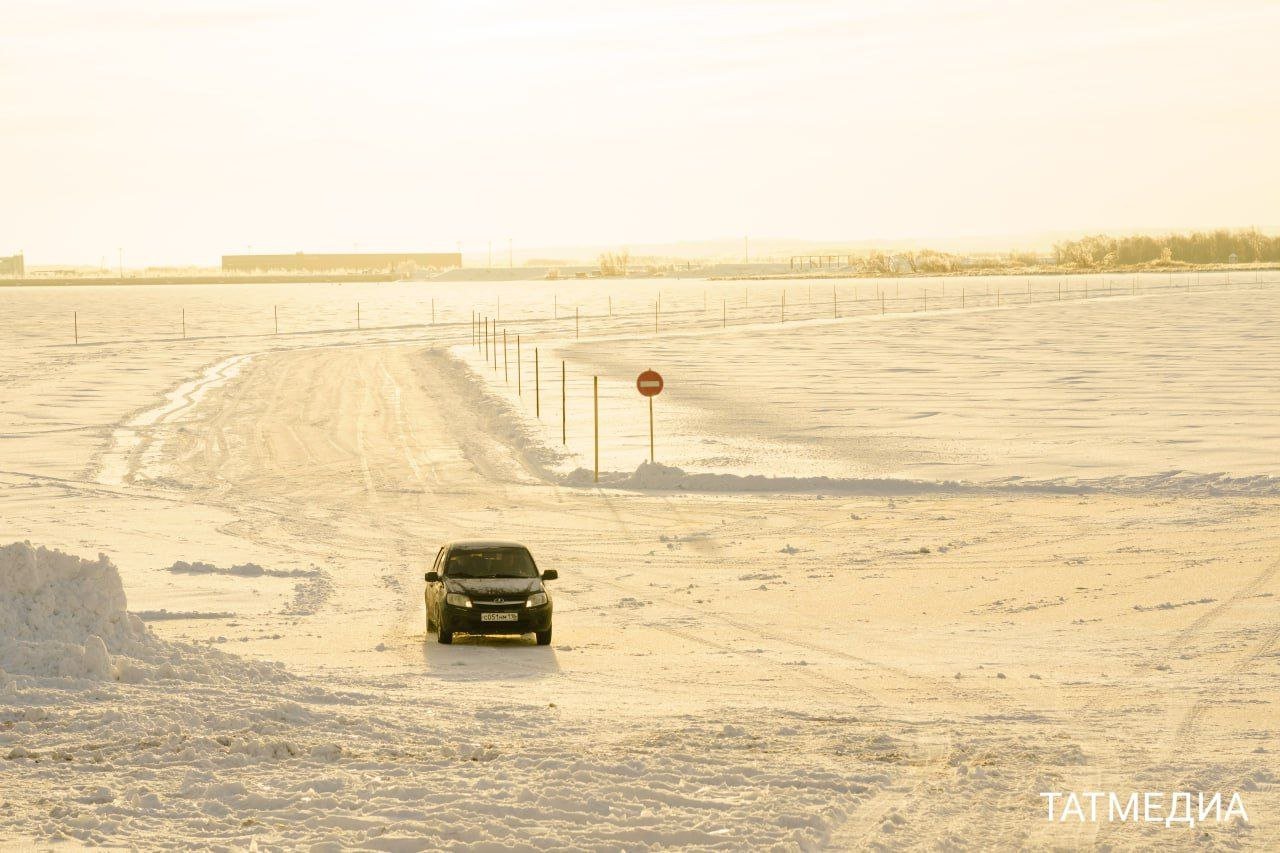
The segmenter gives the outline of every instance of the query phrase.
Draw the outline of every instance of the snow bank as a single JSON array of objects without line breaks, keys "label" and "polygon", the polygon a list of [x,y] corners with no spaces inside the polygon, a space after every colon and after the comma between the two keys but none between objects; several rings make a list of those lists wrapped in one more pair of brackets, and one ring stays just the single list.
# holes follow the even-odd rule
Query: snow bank
[{"label": "snow bank", "polygon": [[22,541],[0,548],[0,673],[40,679],[79,679],[139,682],[157,678],[207,682],[229,679],[279,678],[283,674],[278,666],[253,663],[210,650],[163,641],[154,635],[137,615],[127,612],[127,602],[118,568],[103,554],[93,561]]},{"label": "snow bank", "polygon": [[1203,474],[1175,471],[1150,475],[1115,477],[1084,480],[1073,478],[1038,481],[1013,478],[981,484],[950,480],[936,481],[883,478],[798,477],[688,472],[680,468],[645,461],[633,472],[601,472],[598,484],[590,470],[579,468],[566,476],[553,478],[564,485],[581,487],[600,486],[625,489],[718,492],[803,493],[889,496],[990,491],[1053,494],[1141,494],[1158,493],[1180,495],[1254,497],[1280,495],[1280,478],[1267,476],[1232,477],[1221,473]]},{"label": "snow bank", "polygon": [[890,478],[862,478],[798,477],[688,472],[681,468],[645,461],[633,472],[601,472],[599,482],[595,483],[593,471],[580,468],[561,478],[557,478],[562,484],[572,486],[601,486],[642,490],[683,490],[703,492],[746,492],[903,495],[976,490],[976,486],[952,481],[932,482]]}]

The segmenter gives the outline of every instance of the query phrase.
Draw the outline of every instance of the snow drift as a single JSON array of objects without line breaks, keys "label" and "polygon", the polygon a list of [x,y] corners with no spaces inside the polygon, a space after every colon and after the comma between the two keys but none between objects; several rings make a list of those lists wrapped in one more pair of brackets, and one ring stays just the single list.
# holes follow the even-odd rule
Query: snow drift
[{"label": "snow drift", "polygon": [[221,567],[210,563],[199,561],[191,562],[177,561],[167,568],[168,572],[176,574],[199,574],[222,575],[242,577],[280,577],[285,578],[316,577],[320,572],[317,568],[284,570],[276,569],[267,569],[253,562],[226,567]]},{"label": "snow drift", "polygon": [[592,471],[579,467],[558,481],[567,486],[600,486],[639,490],[685,490],[703,492],[751,492],[868,495],[914,495],[944,492],[973,491],[980,487],[955,481],[932,482],[890,478],[833,478],[824,476],[802,477],[747,475],[701,472],[688,472],[678,467],[644,461],[632,472],[600,472],[598,484]]},{"label": "snow drift", "polygon": [[224,677],[280,676],[279,667],[251,663],[215,651],[159,640],[136,614],[129,613],[119,570],[104,554],[92,561],[24,541],[0,547],[0,690],[9,682],[5,674],[43,679],[60,678],[138,682],[160,677],[209,682]]}]

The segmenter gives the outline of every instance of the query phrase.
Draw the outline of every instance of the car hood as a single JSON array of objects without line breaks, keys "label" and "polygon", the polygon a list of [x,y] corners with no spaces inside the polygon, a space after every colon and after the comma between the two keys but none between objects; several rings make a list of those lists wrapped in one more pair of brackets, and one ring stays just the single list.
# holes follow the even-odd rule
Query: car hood
[{"label": "car hood", "polygon": [[446,591],[463,593],[472,596],[497,596],[507,594],[530,594],[542,590],[541,579],[536,578],[445,578]]}]

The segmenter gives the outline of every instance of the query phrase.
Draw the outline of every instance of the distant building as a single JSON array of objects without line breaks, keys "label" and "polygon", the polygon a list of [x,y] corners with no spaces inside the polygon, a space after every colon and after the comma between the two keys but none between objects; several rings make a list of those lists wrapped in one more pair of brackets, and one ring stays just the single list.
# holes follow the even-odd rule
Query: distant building
[{"label": "distant building", "polygon": [[0,257],[0,275],[11,275],[21,277],[25,275],[24,256],[21,254],[5,257]]},{"label": "distant building", "polygon": [[223,255],[222,259],[223,272],[258,272],[291,271],[324,272],[409,273],[418,270],[435,269],[440,270],[461,267],[461,253],[371,253],[315,254],[298,252],[294,254]]},{"label": "distant building", "polygon": [[1239,261],[1238,254],[1233,252],[1229,255],[1228,262],[1235,265]]}]

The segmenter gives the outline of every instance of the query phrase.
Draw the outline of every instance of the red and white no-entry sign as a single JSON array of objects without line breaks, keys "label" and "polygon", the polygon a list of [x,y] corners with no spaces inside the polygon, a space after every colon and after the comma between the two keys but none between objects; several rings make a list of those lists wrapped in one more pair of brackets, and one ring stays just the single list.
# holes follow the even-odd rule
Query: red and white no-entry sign
[{"label": "red and white no-entry sign", "polygon": [[639,374],[636,383],[639,393],[648,398],[649,408],[650,454],[650,463],[655,462],[654,442],[653,398],[663,390],[664,383],[660,374],[650,369]]},{"label": "red and white no-entry sign", "polygon": [[660,374],[652,370],[646,370],[639,375],[636,383],[639,393],[647,397],[652,397],[660,394],[664,387],[664,383]]}]

